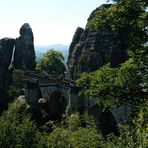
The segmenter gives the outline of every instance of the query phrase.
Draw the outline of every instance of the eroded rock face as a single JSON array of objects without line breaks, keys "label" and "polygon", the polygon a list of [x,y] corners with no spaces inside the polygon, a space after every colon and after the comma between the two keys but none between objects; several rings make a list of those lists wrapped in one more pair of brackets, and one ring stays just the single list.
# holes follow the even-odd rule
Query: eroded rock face
[{"label": "eroded rock face", "polygon": [[33,41],[34,43],[33,33],[31,28],[29,24],[26,23],[21,27],[20,32],[20,37],[16,39],[16,45],[15,56],[14,60],[15,64],[14,64],[16,69],[30,70],[34,70],[35,68],[35,56],[34,45]]},{"label": "eroded rock face", "polygon": [[8,70],[9,65],[11,60],[11,57],[14,45],[15,45],[15,40],[11,38],[4,38],[0,40],[0,108],[4,107],[5,109],[5,105],[8,99],[9,99],[7,93],[8,90],[10,85],[12,84],[12,72]]},{"label": "eroded rock face", "polygon": [[72,78],[73,78],[75,74],[72,72],[76,71],[76,66],[78,62],[79,58],[81,55],[83,47],[82,48],[83,43],[80,42],[80,38],[82,34],[84,31],[84,29],[79,27],[78,27],[73,37],[72,43],[71,44],[69,48],[69,53],[68,60],[67,65],[68,63],[69,74],[71,77]]},{"label": "eroded rock face", "polygon": [[[127,53],[125,49],[125,44],[123,43],[122,36],[120,32],[116,30],[112,31],[110,27],[103,27],[98,30],[93,29],[88,26],[89,21],[94,17],[95,17],[95,12],[101,8],[97,8],[97,9],[93,11],[88,19],[88,22],[85,29],[79,28],[78,27],[74,35],[71,45],[70,44],[69,55],[67,64],[68,66],[69,75],[72,79],[76,79],[79,78],[80,74],[84,72],[91,72],[96,70],[100,67],[107,63],[111,63],[111,66],[115,67],[118,66],[127,59]],[[112,5],[108,4],[110,5],[104,5],[105,8],[108,8]]]},{"label": "eroded rock face", "polygon": [[[8,94],[8,91],[11,84],[13,83],[12,78],[12,72],[13,68],[17,69],[28,70],[34,70],[35,68],[35,54],[33,40],[33,35],[32,30],[29,25],[30,24],[25,24],[21,27],[20,32],[20,37],[16,39],[8,38],[4,38],[0,40],[0,110],[6,106],[8,102],[11,98]],[[14,45],[15,46],[14,59],[12,63],[12,57],[14,49]]]}]

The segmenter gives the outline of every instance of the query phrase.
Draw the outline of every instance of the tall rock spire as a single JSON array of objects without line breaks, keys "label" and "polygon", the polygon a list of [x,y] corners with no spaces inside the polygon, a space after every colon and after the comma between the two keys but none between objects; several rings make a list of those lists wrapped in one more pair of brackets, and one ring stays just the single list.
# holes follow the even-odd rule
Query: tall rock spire
[{"label": "tall rock spire", "polygon": [[24,23],[20,29],[20,37],[16,39],[16,47],[15,52],[15,56],[14,60],[15,59],[14,64],[16,69],[30,70],[34,70],[35,68],[35,56],[34,43],[34,39],[32,30],[29,24],[27,23],[25,23],[25,25]]}]

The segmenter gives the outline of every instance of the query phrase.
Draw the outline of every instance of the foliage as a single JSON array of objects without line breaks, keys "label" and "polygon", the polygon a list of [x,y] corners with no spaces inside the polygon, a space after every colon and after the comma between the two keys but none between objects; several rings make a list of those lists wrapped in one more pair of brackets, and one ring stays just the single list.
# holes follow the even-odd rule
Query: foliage
[{"label": "foliage", "polygon": [[56,148],[61,148],[70,147],[70,143],[69,138],[71,137],[69,137],[71,132],[66,129],[61,128],[57,127],[50,135],[47,140],[48,141],[47,143],[47,147]]},{"label": "foliage", "polygon": [[118,79],[119,81],[120,89],[120,93],[125,99],[127,98],[129,99],[124,101],[128,101],[136,103],[134,104],[140,103],[147,99],[148,93],[148,91],[143,84],[145,84],[145,75],[144,77],[142,73],[140,75],[139,71],[141,71],[137,62],[133,59],[129,59],[128,61],[123,64],[122,65],[119,69]]},{"label": "foliage", "polygon": [[121,134],[119,138],[115,138],[113,143],[117,145],[115,146],[128,148],[139,147],[146,148],[148,144],[148,113],[148,101],[144,101],[137,109],[138,109],[137,114],[133,121],[133,123],[132,125],[120,126],[120,130]]},{"label": "foliage", "polygon": [[[72,132],[71,131],[70,140],[69,138],[72,147],[84,148],[82,147],[93,148],[91,147],[95,148],[100,147],[102,146],[104,141],[102,135],[100,131],[98,131],[95,125],[94,119],[89,115],[87,114],[89,113],[84,113],[82,116],[78,116],[78,114],[72,114],[70,117],[71,122],[68,122],[68,127],[72,127],[73,125],[73,123],[78,123],[74,125],[77,125],[77,128],[73,129],[75,128],[69,128]],[[74,122],[77,120],[74,118],[78,118],[79,117],[79,122]],[[72,121],[73,120],[75,121]]]},{"label": "foliage", "polygon": [[91,98],[92,97],[98,98],[98,102],[100,106],[107,107],[112,107],[119,102],[124,101],[128,102],[133,103],[139,106],[139,104],[144,103],[140,108],[136,117],[131,125],[121,126],[120,133],[121,134],[118,138],[113,136],[109,137],[107,142],[102,147],[143,147],[147,147],[148,143],[148,133],[147,120],[148,110],[145,108],[148,108],[147,104],[148,94],[148,82],[147,84],[148,76],[148,61],[148,48],[146,43],[148,42],[148,14],[146,9],[148,6],[148,0],[112,0],[117,3],[115,3],[108,8],[109,5],[104,5],[94,12],[94,17],[90,18],[87,28],[88,27],[98,30],[102,28],[109,28],[113,31],[119,34],[122,44],[129,54],[130,59],[117,68],[111,68],[108,64],[102,67],[96,71],[92,73],[84,73],[81,77],[77,82],[83,89],[81,93],[83,93]]},{"label": "foliage", "polygon": [[135,104],[142,102],[147,99],[148,91],[148,90],[144,84],[146,83],[145,81],[145,77],[142,76],[144,75],[139,74],[139,68],[138,66],[133,59],[129,59],[129,60],[122,64],[121,67],[116,68],[112,68],[107,65],[106,65],[102,67],[98,70],[89,74],[86,73],[82,74],[81,78],[76,82],[81,86],[85,84],[87,87],[81,92],[85,94],[85,95],[98,98],[98,101],[99,105],[106,107],[112,107],[122,101],[131,102]]},{"label": "foliage", "polygon": [[[102,141],[103,141],[101,134],[97,132],[96,128],[95,128],[94,124],[89,124],[93,122],[92,121],[88,116],[82,117],[83,119],[81,122],[81,118],[78,113],[73,113],[75,114],[71,114],[65,121],[64,124],[54,127],[53,132],[48,135],[47,133],[45,137],[41,137],[39,144],[39,147],[41,147],[44,145],[45,148],[51,147],[52,148],[68,148],[72,147],[81,148],[85,147],[90,148],[97,148],[97,147],[102,145]],[[86,127],[84,127],[83,128],[82,123],[86,122]],[[89,120],[90,122],[87,121]]]},{"label": "foliage", "polygon": [[146,0],[112,0],[117,3],[110,5],[103,5],[93,13],[94,16],[90,18],[87,28],[88,27],[98,30],[102,28],[109,28],[113,31],[119,34],[119,39],[122,44],[124,49],[128,51],[130,59],[119,67],[117,68],[112,68],[108,65],[102,67],[95,72],[88,74],[84,73],[78,81],[78,84],[86,88],[82,91],[86,95],[92,97],[97,97],[99,104],[105,107],[111,107],[121,101],[141,102],[147,99],[148,95],[148,82],[147,84],[148,76],[148,70],[147,72],[148,66],[148,56],[147,52],[148,50],[147,46],[148,38],[148,33],[147,35],[148,29],[148,14],[146,10],[148,3]]},{"label": "foliage", "polygon": [[97,130],[93,128],[82,128],[78,129],[75,133],[74,131],[71,136],[70,141],[71,142],[73,147],[83,148],[85,147],[90,148],[94,148],[101,147],[103,142],[103,141],[100,136],[97,132]]},{"label": "foliage", "polygon": [[138,146],[138,144],[140,148],[140,146],[145,147],[148,145],[148,102],[147,100],[143,102],[140,106],[138,111],[137,116],[133,121],[134,127],[134,136],[132,136],[133,138],[133,140],[135,144],[135,146]]},{"label": "foliage", "polygon": [[22,148],[31,147],[29,148],[35,147],[35,145],[37,141],[37,131],[38,131],[34,123],[30,120],[30,116],[29,116],[24,113],[22,113],[22,105],[17,101],[10,105],[8,111],[3,113],[3,114],[0,118],[0,147],[5,148],[9,147],[10,148]]},{"label": "foliage", "polygon": [[[140,43],[146,43],[147,41],[147,37],[146,30],[147,32],[148,21],[147,19],[148,15],[146,11],[146,6],[147,8],[148,4],[147,0],[120,0],[115,4],[113,4],[110,8],[106,8],[103,6],[96,12],[95,17],[91,18],[89,25],[90,27],[98,29],[106,26],[110,27],[114,30],[120,31],[122,30],[128,33],[129,34],[125,34],[129,36],[126,37],[129,37],[129,41],[133,41],[128,45],[133,45],[129,47],[133,49],[138,46],[137,45],[141,47]],[[135,45],[133,44],[134,42],[135,44]]]},{"label": "foliage", "polygon": [[[110,29],[115,32],[119,34],[119,38],[122,45],[125,50],[130,52],[133,58],[138,62],[140,67],[141,61],[145,61],[147,55],[148,48],[144,46],[148,41],[148,11],[147,13],[148,4],[147,0],[112,0],[117,3],[112,4],[109,8],[104,5],[95,12],[94,17],[92,17],[89,21],[88,26],[94,29],[98,30],[105,27]],[[142,62],[148,66],[146,62]]]},{"label": "foliage", "polygon": [[64,64],[64,58],[61,52],[60,51],[50,50],[48,51],[47,51],[39,61],[37,64],[37,68],[36,69],[40,71],[44,71],[50,74],[63,74],[65,72],[66,68]]},{"label": "foliage", "polygon": [[10,105],[8,110],[0,117],[0,147],[7,148],[7,147],[12,148],[24,148],[28,147],[33,148],[68,148],[72,147],[81,148],[85,147],[90,148],[95,148],[102,147],[100,148],[113,147],[119,147],[117,148],[128,147],[130,148],[135,147],[139,147],[146,148],[148,141],[147,139],[148,135],[148,102],[146,101],[140,106],[139,106],[137,111],[137,115],[133,121],[132,125],[121,126],[120,131],[121,136],[117,137],[113,135],[109,135],[107,139],[103,138],[101,133],[96,127],[93,118],[86,113],[82,117],[77,112],[72,114],[64,120],[62,124],[53,124],[52,131],[50,132],[39,132],[39,130],[36,126],[34,122],[30,118],[30,116],[26,114],[25,109],[26,105],[22,104],[18,101],[16,101]]},{"label": "foliage", "polygon": [[[96,128],[94,122],[91,117],[86,114],[80,118],[77,114],[72,114],[70,118],[71,122],[67,121],[70,119],[66,120],[66,123],[59,126],[54,127],[53,132],[49,134],[47,134],[41,137],[39,143],[40,147],[49,148],[47,147],[56,148],[61,147],[65,148],[72,147],[81,148],[85,147],[90,148],[97,148],[99,147],[104,148],[109,147],[107,148],[113,147],[117,148],[128,147],[130,148],[135,147],[141,147],[146,148],[148,143],[147,139],[148,133],[147,116],[148,118],[148,104],[144,104],[142,109],[140,106],[136,117],[133,121],[133,125],[125,125],[120,127],[120,135],[121,136],[117,137],[111,134],[105,139],[102,136],[100,132]],[[74,125],[77,128],[70,128],[73,127],[73,123],[79,123]],[[78,117],[80,122],[75,122]],[[86,126],[84,126],[84,121],[86,124]]]},{"label": "foliage", "polygon": [[9,92],[8,90],[9,95],[13,97],[17,97],[22,94],[23,82],[23,71],[18,69],[16,70],[14,70],[12,75],[13,77],[13,83],[10,87]]},{"label": "foliage", "polygon": [[81,123],[80,119],[78,114],[74,114],[70,115],[68,118],[67,116],[67,121],[69,129],[73,131],[78,129],[80,127]]},{"label": "foliage", "polygon": [[99,71],[98,69],[97,71],[90,74],[85,74],[87,73],[82,74],[81,78],[77,81],[80,86],[83,84],[86,84],[87,86],[88,87],[84,90],[84,94],[88,96],[97,97],[99,96],[99,100],[102,101],[98,104],[105,105],[106,107],[107,103],[109,106],[109,104],[113,105],[116,102],[117,96],[116,92],[118,91],[117,88],[116,79],[115,79],[117,76],[117,68],[110,68],[110,67],[106,65],[106,66],[101,67]]}]

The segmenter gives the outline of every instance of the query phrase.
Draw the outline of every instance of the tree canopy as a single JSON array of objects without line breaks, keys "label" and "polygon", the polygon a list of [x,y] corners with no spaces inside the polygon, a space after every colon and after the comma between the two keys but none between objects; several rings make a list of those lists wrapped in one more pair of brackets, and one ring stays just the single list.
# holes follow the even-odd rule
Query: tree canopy
[{"label": "tree canopy", "polygon": [[36,69],[40,71],[44,71],[50,74],[63,74],[65,72],[66,68],[66,66],[64,64],[64,58],[61,52],[59,51],[52,50],[48,50],[39,61],[37,64],[37,68]]},{"label": "tree canopy", "polygon": [[89,23],[89,26],[93,28],[98,29],[102,27],[109,27],[117,31],[122,35],[124,36],[123,40],[126,45],[126,49],[127,48],[133,51],[137,51],[140,50],[143,46],[144,43],[148,42],[148,14],[146,10],[146,9],[148,6],[148,1],[146,0],[113,0],[113,1],[118,3],[112,4],[109,8],[105,8],[104,6],[96,12],[95,17],[92,18]]},{"label": "tree canopy", "polygon": [[148,94],[148,89],[146,81],[145,83],[145,78],[143,75],[139,74],[139,70],[138,65],[131,57],[130,59],[117,68],[112,68],[108,65],[106,65],[102,67],[98,70],[89,74],[85,73],[82,74],[80,79],[77,81],[80,86],[87,83],[87,87],[81,92],[85,94],[85,95],[98,98],[97,103],[102,106],[107,107],[112,107],[117,104],[123,102],[128,102],[136,105],[141,103],[146,100],[147,100]]},{"label": "tree canopy", "polygon": [[[143,105],[138,109],[137,116],[133,121],[131,126],[122,126],[120,130],[120,136],[118,137],[111,135],[105,138],[104,139],[101,133],[96,127],[93,118],[86,113],[82,115],[77,114],[79,113],[71,114],[65,118],[62,124],[52,123],[52,130],[49,132],[41,130],[39,129],[43,129],[43,126],[37,128],[36,122],[32,121],[32,117],[25,111],[27,104],[21,102],[18,100],[9,105],[8,110],[3,113],[0,117],[0,147],[3,148],[28,148],[26,147],[33,148],[50,148],[48,147],[55,148],[72,148],[70,147],[83,148],[85,147],[90,148],[109,148],[107,147],[124,148],[122,147],[129,148],[138,147],[147,148],[148,142],[147,135],[148,137],[148,126],[147,122],[148,112],[148,103],[143,102]],[[44,129],[50,129],[49,125],[44,125]],[[85,122],[85,127],[84,125]]]}]

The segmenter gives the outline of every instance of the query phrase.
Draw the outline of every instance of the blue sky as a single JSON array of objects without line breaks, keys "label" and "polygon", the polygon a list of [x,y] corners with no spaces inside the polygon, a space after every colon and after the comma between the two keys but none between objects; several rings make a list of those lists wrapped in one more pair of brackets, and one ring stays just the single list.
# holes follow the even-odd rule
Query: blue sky
[{"label": "blue sky", "polygon": [[47,45],[60,43],[61,44],[70,44],[71,41],[74,33],[77,27],[79,26],[84,28],[86,24],[87,20],[87,19],[92,11],[103,3],[106,3],[106,0],[0,0],[0,21],[1,19],[0,28],[0,38],[7,37],[11,37],[15,38],[19,36],[19,30],[23,23],[29,23],[33,31],[34,35],[34,39],[35,45]]}]

